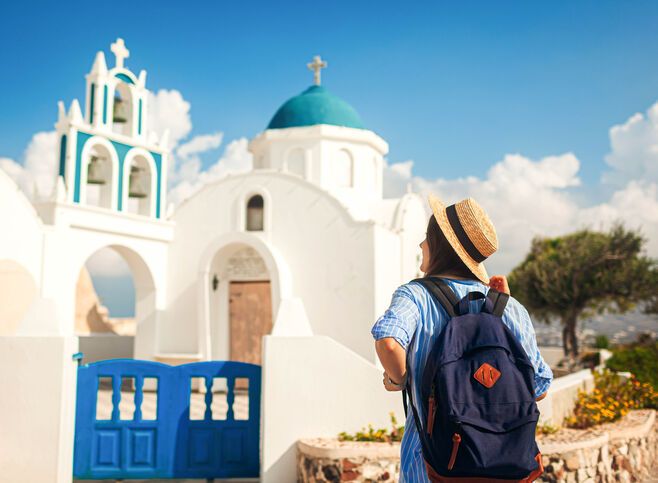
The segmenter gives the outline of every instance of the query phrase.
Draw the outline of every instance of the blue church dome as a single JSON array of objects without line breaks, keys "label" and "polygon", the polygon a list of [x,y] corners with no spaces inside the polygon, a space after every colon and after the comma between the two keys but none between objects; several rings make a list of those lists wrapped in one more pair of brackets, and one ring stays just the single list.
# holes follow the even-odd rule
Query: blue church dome
[{"label": "blue church dome", "polygon": [[347,103],[329,92],[322,85],[313,85],[303,92],[285,102],[277,111],[266,129],[278,129],[326,124],[361,129],[365,128],[357,112]]}]

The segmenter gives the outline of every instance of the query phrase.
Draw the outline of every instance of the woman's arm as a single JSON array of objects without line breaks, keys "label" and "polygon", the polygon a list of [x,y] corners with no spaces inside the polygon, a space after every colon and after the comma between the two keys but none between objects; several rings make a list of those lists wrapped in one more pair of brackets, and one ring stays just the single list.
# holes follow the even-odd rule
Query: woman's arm
[{"label": "woman's arm", "polygon": [[371,332],[375,340],[375,346],[376,352],[385,370],[384,377],[384,385],[387,390],[391,391],[402,390],[400,386],[391,385],[389,379],[396,384],[404,382],[406,369],[406,348],[410,343],[420,318],[420,313],[412,293],[407,286],[402,285],[394,293],[389,307],[373,326]]},{"label": "woman's arm", "polygon": [[[395,383],[399,384],[405,379],[406,367],[406,352],[402,346],[392,337],[386,337],[376,341],[375,344],[377,354],[385,370],[385,374]],[[386,379],[384,383],[386,389],[390,391],[400,390],[400,388],[387,384]]]}]

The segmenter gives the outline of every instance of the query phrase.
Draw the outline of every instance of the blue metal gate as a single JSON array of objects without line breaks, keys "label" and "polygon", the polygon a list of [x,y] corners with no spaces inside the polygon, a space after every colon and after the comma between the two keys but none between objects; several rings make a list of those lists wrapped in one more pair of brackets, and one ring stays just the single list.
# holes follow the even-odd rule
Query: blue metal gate
[{"label": "blue metal gate", "polygon": [[[261,367],[251,364],[228,361],[199,362],[175,366],[150,361],[127,359],[113,359],[79,366],[78,371],[74,458],[74,477],[79,479],[182,478],[208,478],[259,477],[259,452]],[[96,419],[99,378],[111,378],[112,396],[112,410],[109,419]],[[191,380],[196,377],[202,378],[206,390],[204,398],[205,409],[200,419],[190,419]],[[157,378],[157,413],[154,419],[143,419],[144,378]],[[215,378],[225,379],[227,410],[224,419],[213,419],[211,408]],[[134,412],[131,420],[120,415],[121,381],[125,378],[134,378]],[[233,409],[236,391],[236,379],[244,379],[248,379],[248,419],[238,420]]]}]

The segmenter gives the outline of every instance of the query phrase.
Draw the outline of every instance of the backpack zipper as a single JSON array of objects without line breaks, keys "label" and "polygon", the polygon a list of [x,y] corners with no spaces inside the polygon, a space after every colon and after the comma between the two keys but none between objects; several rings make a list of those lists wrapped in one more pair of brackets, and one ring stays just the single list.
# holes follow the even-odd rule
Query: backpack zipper
[{"label": "backpack zipper", "polygon": [[455,462],[459,446],[461,441],[461,437],[459,433],[454,433],[452,437],[453,443],[453,445],[451,454],[447,469],[451,471],[453,467]]},{"label": "backpack zipper", "polygon": [[430,436],[432,434],[435,417],[435,409],[436,403],[434,394],[435,388],[434,383],[431,388],[431,392],[429,398],[428,412],[427,425],[426,431]]}]

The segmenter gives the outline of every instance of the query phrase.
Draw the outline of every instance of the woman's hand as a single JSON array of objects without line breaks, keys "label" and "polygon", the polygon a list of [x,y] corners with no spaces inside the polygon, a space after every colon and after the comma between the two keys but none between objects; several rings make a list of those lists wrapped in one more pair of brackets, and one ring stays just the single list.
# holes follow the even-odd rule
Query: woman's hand
[{"label": "woman's hand", "polygon": [[489,286],[494,289],[500,292],[505,293],[509,295],[510,291],[507,279],[504,275],[496,275],[491,277],[490,276],[490,281]]},{"label": "woman's hand", "polygon": [[404,380],[399,382],[391,380],[386,371],[383,374],[383,382],[384,386],[387,391],[400,391],[404,389],[404,385],[405,381]]}]

